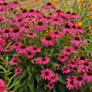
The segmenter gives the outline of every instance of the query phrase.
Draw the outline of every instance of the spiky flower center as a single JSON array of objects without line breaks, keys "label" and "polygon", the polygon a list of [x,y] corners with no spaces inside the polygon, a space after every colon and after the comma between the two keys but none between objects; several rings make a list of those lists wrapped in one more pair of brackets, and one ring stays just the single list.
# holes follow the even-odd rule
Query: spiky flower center
[{"label": "spiky flower center", "polygon": [[45,57],[42,57],[42,61],[45,61]]},{"label": "spiky flower center", "polygon": [[37,50],[37,47],[33,47],[33,50]]},{"label": "spiky flower center", "polygon": [[38,25],[43,25],[43,23],[44,22],[40,21],[39,20]]},{"label": "spiky flower center", "polygon": [[87,75],[91,76],[92,75],[92,71],[88,71],[87,74]]},{"label": "spiky flower center", "polygon": [[9,29],[7,27],[5,30],[5,33],[9,33]]},{"label": "spiky flower center", "polygon": [[14,34],[15,33],[19,32],[19,28],[15,27],[13,30]]},{"label": "spiky flower center", "polygon": [[28,51],[28,55],[31,55],[33,53],[29,52]]},{"label": "spiky flower center", "polygon": [[21,22],[23,20],[20,18],[19,17],[18,22]]},{"label": "spiky flower center", "polygon": [[4,1],[3,4],[4,5],[8,5],[8,3]]},{"label": "spiky flower center", "polygon": [[81,39],[78,37],[73,38],[78,41]]},{"label": "spiky flower center", "polygon": [[51,5],[52,5],[49,1],[47,4],[48,6]]},{"label": "spiky flower center", "polygon": [[78,75],[77,78],[78,81],[81,81],[83,79],[82,75]]},{"label": "spiky flower center", "polygon": [[62,11],[60,10],[55,11],[59,13]]},{"label": "spiky flower center", "polygon": [[33,35],[32,31],[31,33],[30,31],[29,35]]},{"label": "spiky flower center", "polygon": [[73,11],[72,15],[76,15],[75,11],[74,13]]},{"label": "spiky flower center", "polygon": [[34,10],[32,9],[30,9],[29,12],[34,12]]},{"label": "spiky flower center", "polygon": [[58,31],[55,31],[55,34],[58,34]]},{"label": "spiky flower center", "polygon": [[70,49],[67,49],[68,52],[70,52]]},{"label": "spiky flower center", "polygon": [[58,18],[55,18],[54,21],[58,21]]},{"label": "spiky flower center", "polygon": [[22,44],[20,47],[23,49],[27,48],[26,47],[26,45]]},{"label": "spiky flower center", "polygon": [[72,80],[71,79],[70,84],[73,84],[75,82]]},{"label": "spiky flower center", "polygon": [[51,40],[51,36],[49,35],[47,35],[46,38],[46,40]]},{"label": "spiky flower center", "polygon": [[80,58],[81,60],[85,60],[85,56],[81,56]]},{"label": "spiky flower center", "polygon": [[72,12],[68,11],[67,10],[67,14],[70,14]]},{"label": "spiky flower center", "polygon": [[74,26],[73,24],[72,28],[76,28],[75,24]]},{"label": "spiky flower center", "polygon": [[88,66],[90,64],[87,62],[82,63],[86,66]]},{"label": "spiky flower center", "polygon": [[65,28],[69,28],[71,27],[67,24],[69,23],[65,24]]},{"label": "spiky flower center", "polygon": [[18,4],[18,2],[16,1],[12,2],[15,4]]},{"label": "spiky flower center", "polygon": [[23,9],[22,12],[25,13],[27,12],[27,9]]},{"label": "spiky flower center", "polygon": [[45,72],[45,75],[49,75],[49,72]]},{"label": "spiky flower center", "polygon": [[25,26],[25,28],[29,28],[29,26]]}]

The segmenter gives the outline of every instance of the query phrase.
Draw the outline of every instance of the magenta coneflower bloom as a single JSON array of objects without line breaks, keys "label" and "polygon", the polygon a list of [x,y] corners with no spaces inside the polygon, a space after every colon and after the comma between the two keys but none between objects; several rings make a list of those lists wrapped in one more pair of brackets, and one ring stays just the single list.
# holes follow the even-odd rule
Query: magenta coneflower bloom
[{"label": "magenta coneflower bloom", "polygon": [[67,80],[66,84],[68,89],[71,90],[69,89],[74,89],[74,88],[78,89],[78,88],[75,83],[75,76],[70,76],[65,80]]},{"label": "magenta coneflower bloom", "polygon": [[79,51],[80,51],[80,47],[75,45],[73,45],[74,50]]},{"label": "magenta coneflower bloom", "polygon": [[46,63],[50,62],[50,58],[46,56],[44,57],[38,57],[37,60],[40,64],[48,64]]},{"label": "magenta coneflower bloom", "polygon": [[24,44],[20,44],[18,48],[15,49],[19,52],[17,53],[23,54],[27,53],[28,46]]},{"label": "magenta coneflower bloom", "polygon": [[41,48],[35,45],[34,46],[29,49],[31,49],[33,53],[41,52]]},{"label": "magenta coneflower bloom", "polygon": [[16,67],[14,73],[15,71],[15,75],[17,75],[21,74],[21,73],[23,69],[22,70],[19,66],[17,69]]},{"label": "magenta coneflower bloom", "polygon": [[50,82],[53,83],[53,82],[57,82],[59,80],[58,75],[59,74],[54,74],[53,78],[52,76]]},{"label": "magenta coneflower bloom", "polygon": [[42,17],[44,14],[42,11],[36,10],[35,13],[37,17]]},{"label": "magenta coneflower bloom", "polygon": [[11,48],[16,49],[18,48],[20,44],[23,44],[20,42],[15,42],[12,46],[11,44]]},{"label": "magenta coneflower bloom", "polygon": [[86,58],[83,54],[81,57],[80,55],[77,59],[78,63],[81,64],[82,62],[87,60],[87,56]]},{"label": "magenta coneflower bloom", "polygon": [[78,71],[82,71],[83,72],[88,71],[91,67],[91,65],[89,61],[86,60],[82,62],[81,63],[78,67]]},{"label": "magenta coneflower bloom", "polygon": [[90,70],[84,73],[84,79],[88,81],[88,82],[92,82],[92,71]]},{"label": "magenta coneflower bloom", "polygon": [[28,15],[28,13],[27,9],[22,9],[22,11],[18,14],[20,17],[24,17]]},{"label": "magenta coneflower bloom", "polygon": [[85,84],[84,76],[83,75],[79,75],[75,77],[75,83],[77,87],[82,87],[82,83],[84,86]]},{"label": "magenta coneflower bloom", "polygon": [[69,42],[72,44],[78,46],[81,44],[81,45],[85,45],[86,43],[80,39],[80,36],[76,36]]},{"label": "magenta coneflower bloom", "polygon": [[69,19],[71,19],[72,18],[71,13],[72,12],[68,11],[67,12],[63,14],[63,16]]},{"label": "magenta coneflower bloom", "polygon": [[78,66],[77,61],[75,58],[71,58],[71,60],[68,60],[68,65],[71,67],[77,67]]},{"label": "magenta coneflower bloom", "polygon": [[47,5],[42,6],[43,9],[49,9],[47,10],[54,9],[55,9],[55,6],[53,5],[49,2],[48,1]]},{"label": "magenta coneflower bloom", "polygon": [[69,55],[73,53],[75,53],[75,52],[71,46],[65,46],[63,50],[62,49],[63,54],[65,54]]},{"label": "magenta coneflower bloom", "polygon": [[78,25],[78,22],[72,20],[67,22],[72,28],[73,25],[76,26]]},{"label": "magenta coneflower bloom", "polygon": [[54,70],[60,70],[60,65],[56,65],[58,66],[54,65]]},{"label": "magenta coneflower bloom", "polygon": [[19,26],[24,24],[24,20],[23,22],[24,18],[20,17],[17,18],[13,20],[15,21],[14,24],[14,25]]},{"label": "magenta coneflower bloom", "polygon": [[62,61],[62,62],[68,59],[69,58],[65,55],[61,53],[58,57],[57,60]]},{"label": "magenta coneflower bloom", "polygon": [[41,75],[42,79],[44,79],[47,80],[45,79],[50,80],[53,75],[53,71],[52,73],[51,69],[47,69],[49,68],[45,69],[41,71]]},{"label": "magenta coneflower bloom", "polygon": [[17,59],[13,58],[12,59],[10,62],[10,65],[18,65],[18,62],[22,62],[21,61],[18,57]]},{"label": "magenta coneflower bloom", "polygon": [[3,12],[4,11],[5,11],[7,7],[9,10],[10,7],[8,2],[4,1],[2,4],[2,8],[1,6]]},{"label": "magenta coneflower bloom", "polygon": [[26,26],[22,26],[20,30],[22,30],[24,32],[29,32],[29,29],[33,28],[32,27],[28,25],[24,25]]},{"label": "magenta coneflower bloom", "polygon": [[48,47],[49,45],[53,46],[55,43],[55,39],[49,35],[47,35],[47,36],[41,39],[42,44],[43,44]]},{"label": "magenta coneflower bloom", "polygon": [[30,59],[31,57],[32,59],[35,54],[29,49],[28,51],[27,49],[27,51],[24,55],[28,58]]},{"label": "magenta coneflower bloom", "polygon": [[35,26],[32,28],[39,31],[46,30],[46,26],[45,23],[41,22],[43,21],[38,21],[36,25],[35,23]]},{"label": "magenta coneflower bloom", "polygon": [[71,32],[75,34],[78,33],[77,30],[77,29],[76,25],[72,25],[71,28]]},{"label": "magenta coneflower bloom", "polygon": [[52,25],[53,23],[57,25],[61,26],[61,25],[63,21],[62,19],[57,17],[53,17],[52,19],[52,23],[51,21]]},{"label": "magenta coneflower bloom", "polygon": [[[29,17],[31,16],[25,16],[24,20],[23,18],[23,23],[28,25],[29,24],[30,26],[30,23],[34,23],[36,21],[36,17],[34,16]],[[31,26],[31,28],[32,28],[32,27]]]},{"label": "magenta coneflower bloom", "polygon": [[12,29],[13,28],[7,27],[9,28],[4,28],[3,31],[3,36],[4,38],[8,38]]},{"label": "magenta coneflower bloom", "polygon": [[68,35],[71,33],[72,33],[71,30],[71,26],[67,23],[64,25],[63,26],[61,29],[63,30],[61,31]]},{"label": "magenta coneflower bloom", "polygon": [[49,82],[47,85],[47,86],[50,90],[54,87],[54,83]]},{"label": "magenta coneflower bloom", "polygon": [[28,14],[28,16],[36,16],[36,13],[34,9],[29,9]]},{"label": "magenta coneflower bloom", "polygon": [[52,16],[48,15],[49,16],[43,16],[42,20],[45,22],[52,22]]},{"label": "magenta coneflower bloom", "polygon": [[84,33],[86,31],[80,27],[77,27],[77,31],[76,29],[77,33]]},{"label": "magenta coneflower bloom", "polygon": [[50,32],[50,34],[51,36],[56,38],[60,36],[62,36],[60,37],[64,36],[63,32],[57,31],[54,31]]},{"label": "magenta coneflower bloom", "polygon": [[79,15],[74,12],[71,13],[71,18],[76,18],[74,19],[79,18],[80,18],[80,15]]},{"label": "magenta coneflower bloom", "polygon": [[33,32],[29,32],[27,33],[27,37],[35,38],[33,37],[37,36],[37,33]]},{"label": "magenta coneflower bloom", "polygon": [[20,7],[21,5],[19,2],[15,1],[14,0],[11,4],[12,7]]},{"label": "magenta coneflower bloom", "polygon": [[69,66],[68,68],[65,64],[63,67],[61,67],[60,71],[61,69],[63,73],[69,73],[70,71]]},{"label": "magenta coneflower bloom", "polygon": [[18,40],[18,38],[22,37],[23,32],[22,31],[21,32],[19,28],[15,27],[14,27],[10,33],[10,37],[14,40],[14,39],[17,40]]},{"label": "magenta coneflower bloom", "polygon": [[63,13],[65,12],[59,9],[57,10],[52,12],[52,16],[53,15],[56,17],[62,17]]}]

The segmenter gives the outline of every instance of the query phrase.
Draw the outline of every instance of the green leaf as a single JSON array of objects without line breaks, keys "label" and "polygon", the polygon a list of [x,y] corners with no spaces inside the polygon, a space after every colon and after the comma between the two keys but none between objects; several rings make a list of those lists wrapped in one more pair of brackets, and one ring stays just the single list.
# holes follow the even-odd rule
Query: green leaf
[{"label": "green leaf", "polygon": [[31,92],[34,92],[34,81],[32,80],[28,82],[28,87],[29,87]]},{"label": "green leaf", "polygon": [[5,68],[1,65],[0,66],[0,70],[1,68],[4,72],[5,74],[7,72]]},{"label": "green leaf", "polygon": [[15,83],[14,81],[12,85],[8,87],[8,91],[9,90],[15,86],[19,83],[19,81],[18,79]]},{"label": "green leaf", "polygon": [[12,43],[12,42],[8,44],[7,45],[5,49],[6,51],[8,48]]},{"label": "green leaf", "polygon": [[38,83],[41,79],[41,78],[40,74],[35,74],[35,77]]},{"label": "green leaf", "polygon": [[65,82],[62,77],[63,76],[59,75],[59,82],[60,82],[64,84]]},{"label": "green leaf", "polygon": [[8,80],[8,84],[7,85],[9,86],[12,80],[16,75],[14,75]]}]

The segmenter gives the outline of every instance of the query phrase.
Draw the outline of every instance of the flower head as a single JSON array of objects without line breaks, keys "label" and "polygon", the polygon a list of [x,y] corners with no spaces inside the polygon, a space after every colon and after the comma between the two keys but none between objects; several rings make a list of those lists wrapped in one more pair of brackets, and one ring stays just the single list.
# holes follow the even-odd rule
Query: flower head
[{"label": "flower head", "polygon": [[65,54],[69,55],[75,52],[71,46],[65,46],[63,50],[62,49],[63,54]]},{"label": "flower head", "polygon": [[22,69],[19,67],[15,69],[15,75],[19,75],[22,71],[24,69]]},{"label": "flower head", "polygon": [[45,69],[41,71],[41,75],[42,79],[44,79],[47,80],[45,79],[50,80],[53,75],[52,71],[51,70],[47,68],[48,69]]},{"label": "flower head", "polygon": [[49,45],[53,46],[55,43],[55,39],[49,35],[47,35],[47,36],[41,39],[42,44],[46,45],[48,48]]}]

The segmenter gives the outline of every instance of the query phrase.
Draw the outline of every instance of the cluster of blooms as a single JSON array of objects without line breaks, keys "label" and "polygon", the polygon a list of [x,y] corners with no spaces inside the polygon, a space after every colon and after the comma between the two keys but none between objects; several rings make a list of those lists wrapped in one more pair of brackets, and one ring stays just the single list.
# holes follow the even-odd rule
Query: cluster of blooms
[{"label": "cluster of blooms", "polygon": [[42,75],[41,74],[42,78],[43,79],[48,80],[48,82],[47,86],[50,90],[51,89],[54,87],[54,83],[58,81],[59,80],[58,75],[59,74],[53,74],[53,73],[50,69],[46,68],[48,69],[43,69],[45,70],[41,71]]},{"label": "cluster of blooms", "polygon": [[[60,70],[64,73],[68,73],[73,72],[78,70],[78,71],[83,73],[83,75],[81,74],[77,76],[69,76],[69,78],[67,78],[67,82],[66,84],[69,89],[72,89],[77,88],[82,86],[82,84],[85,85],[85,80],[89,81],[87,82],[92,82],[92,71],[90,70],[88,70],[92,67],[91,63],[92,61],[86,57],[84,56],[80,56],[77,58],[71,58],[71,60],[68,60],[70,55],[72,56],[73,53],[76,53],[76,51],[80,51],[80,46],[86,44],[82,39],[82,33],[84,33],[86,31],[80,27],[77,22],[73,21],[73,18],[78,18],[81,16],[73,12],[71,13],[70,11],[66,12],[65,12],[61,10],[56,10],[52,12],[49,10],[54,9],[56,7],[49,2],[41,8],[46,9],[47,9],[49,13],[47,15],[43,12],[38,10],[30,9],[28,10],[24,8],[22,8],[21,7],[20,3],[19,3],[15,1],[11,3],[8,3],[4,1],[0,0],[0,10],[1,12],[4,11],[6,12],[6,10],[10,12],[15,12],[15,8],[18,7],[20,7],[21,8],[21,12],[18,12],[14,17],[7,19],[5,17],[4,18],[2,13],[0,16],[0,26],[1,24],[0,33],[0,52],[11,52],[15,50],[15,52],[24,56],[28,59],[33,59],[31,60],[33,64],[37,63],[38,64],[42,64],[44,65],[49,63],[50,61],[50,57],[46,56],[34,57],[38,52],[40,53],[42,48],[38,46],[35,44],[31,46],[29,45],[30,43],[30,38],[32,42],[37,36],[42,39],[40,39],[41,45],[46,46],[47,49],[50,46],[54,46],[56,41],[57,41],[57,38],[64,38],[68,39],[70,45],[66,46],[64,46],[60,54],[57,59],[58,62],[58,60],[61,62],[65,62],[67,61],[68,66],[64,65],[63,67],[59,65],[57,66],[59,67],[54,66],[55,71],[56,70]],[[55,83],[59,80],[57,72],[55,75],[52,70],[47,67],[47,68],[41,71],[41,75],[42,79],[48,80],[47,88],[51,89],[54,87],[54,83]],[[14,65],[19,67],[15,68],[15,74],[18,75],[22,72],[23,69],[17,65],[19,64],[17,63],[21,63],[22,61],[17,55],[17,57],[13,57],[10,62],[10,65]],[[6,22],[7,20],[8,26],[9,27],[2,27],[2,23]],[[11,43],[13,44],[9,46],[7,50],[5,48],[7,44],[8,44]],[[48,30],[47,35],[45,34],[46,32],[46,30]],[[53,31],[50,31],[50,29],[53,29]],[[28,43],[26,43],[26,40],[28,40]],[[39,36],[40,34],[41,36],[41,37]],[[13,28],[12,26],[13,24]]]},{"label": "cluster of blooms", "polygon": [[[30,58],[34,58],[32,57],[36,54],[34,53],[41,52],[41,48],[35,45],[33,46],[28,46],[20,42],[17,42],[10,46],[12,48],[10,49],[15,49],[17,53],[18,52],[20,54],[22,54],[26,57],[30,59]],[[22,61],[17,57],[13,58],[12,59],[10,62],[10,65],[17,65],[19,64],[17,63]],[[15,73],[16,75],[20,74],[23,69],[22,69],[18,67],[18,68],[15,69]]]},{"label": "cluster of blooms", "polygon": [[65,62],[69,65],[66,66],[65,64],[62,68],[62,65],[60,68],[60,65],[56,66],[54,66],[54,69],[57,70],[61,70],[62,72],[67,74],[68,73],[73,72],[77,72],[80,74],[76,76],[77,75],[73,76],[69,76],[69,78],[67,78],[67,84],[66,82],[67,88],[72,89],[76,88],[77,89],[79,88],[77,87],[82,87],[82,83],[84,86],[87,80],[87,82],[92,82],[92,70],[90,70],[92,67],[92,63],[91,65],[92,61],[92,60],[87,58],[88,57],[83,56],[79,56],[76,58],[71,58],[71,60],[66,60],[69,58],[65,55],[64,55],[61,53],[57,59],[61,62]]},{"label": "cluster of blooms", "polygon": [[13,10],[17,7],[20,7],[21,6],[20,3],[16,2],[18,1],[10,2],[10,3],[3,0],[0,0],[0,10],[1,12],[6,10],[7,8],[9,12],[10,10],[10,12],[13,11],[14,12],[16,10]]}]

